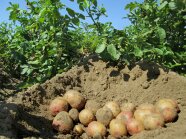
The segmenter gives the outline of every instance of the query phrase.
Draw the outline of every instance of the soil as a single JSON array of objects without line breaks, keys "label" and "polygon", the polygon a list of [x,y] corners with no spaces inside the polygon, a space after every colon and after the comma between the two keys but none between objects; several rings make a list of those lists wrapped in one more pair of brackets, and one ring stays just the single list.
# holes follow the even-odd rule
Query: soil
[{"label": "soil", "polygon": [[60,138],[88,138],[85,134],[79,137],[72,133],[65,135],[58,133],[52,129],[51,125],[53,117],[51,117],[48,108],[51,100],[58,96],[62,96],[67,90],[72,89],[79,90],[86,99],[97,100],[102,106],[106,102],[112,100],[116,101],[121,104],[123,102],[131,102],[137,105],[147,102],[154,104],[158,100],[161,98],[169,98],[177,100],[181,111],[178,118],[175,122],[166,124],[166,127],[154,130],[142,132],[133,136],[122,137],[126,139],[186,139],[186,78],[175,73],[162,68],[158,65],[153,63],[140,62],[133,66],[116,65],[105,62],[94,56],[83,60],[82,64],[76,66],[65,73],[57,75],[51,79],[42,84],[36,84],[25,91],[16,94],[5,101],[0,102],[0,138],[5,139],[14,138],[23,139],[43,139],[52,138],[56,139]]}]

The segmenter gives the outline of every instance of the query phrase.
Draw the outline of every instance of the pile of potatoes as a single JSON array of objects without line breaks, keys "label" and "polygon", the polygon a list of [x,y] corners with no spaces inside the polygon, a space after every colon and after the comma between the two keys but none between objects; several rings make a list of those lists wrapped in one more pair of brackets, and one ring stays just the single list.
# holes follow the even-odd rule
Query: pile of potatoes
[{"label": "pile of potatoes", "polygon": [[57,97],[51,101],[49,108],[51,114],[54,118],[52,124],[53,128],[59,132],[65,134],[70,133],[74,133],[78,135],[85,133],[90,137],[100,136],[104,137],[109,135],[116,138],[119,138],[123,136],[132,135],[136,134],[145,130],[151,130],[159,128],[164,127],[166,123],[170,122],[174,122],[178,116],[178,113],[180,110],[176,101],[171,99],[161,99],[154,104],[146,103],[136,106],[132,103],[124,103],[120,105],[114,101],[105,102],[107,103],[103,106],[102,106],[94,100],[86,100],[78,91],[74,90],[70,90],[65,93],[63,97]]}]

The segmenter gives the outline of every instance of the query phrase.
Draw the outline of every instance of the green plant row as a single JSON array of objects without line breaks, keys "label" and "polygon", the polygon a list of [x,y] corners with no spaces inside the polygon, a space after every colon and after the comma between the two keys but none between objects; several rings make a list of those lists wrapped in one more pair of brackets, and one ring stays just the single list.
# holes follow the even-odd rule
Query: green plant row
[{"label": "green plant row", "polygon": [[[26,0],[27,4],[27,9],[21,9],[18,4],[10,3],[10,5],[7,9],[10,13],[9,17],[11,22],[9,23],[0,23],[0,63],[5,71],[17,78],[23,81],[20,87],[26,87],[37,82],[42,82],[50,78],[56,74],[65,71],[75,64],[84,56],[92,53],[96,53],[104,59],[129,64],[140,60],[151,61],[158,63],[168,68],[180,73],[185,74],[186,68],[186,56],[185,33],[185,28],[186,12],[184,2],[186,1],[174,0],[162,0],[159,2],[155,0],[146,0],[142,3],[133,2],[128,4],[125,9],[130,11],[128,17],[132,24],[122,30],[118,30],[113,27],[111,23],[100,23],[100,16],[106,16],[106,9],[98,4],[97,0],[71,0],[72,2],[77,3],[81,12],[79,13],[60,2],[60,0],[44,0],[36,1]],[[90,18],[93,23],[89,24],[85,22],[85,18]]]}]

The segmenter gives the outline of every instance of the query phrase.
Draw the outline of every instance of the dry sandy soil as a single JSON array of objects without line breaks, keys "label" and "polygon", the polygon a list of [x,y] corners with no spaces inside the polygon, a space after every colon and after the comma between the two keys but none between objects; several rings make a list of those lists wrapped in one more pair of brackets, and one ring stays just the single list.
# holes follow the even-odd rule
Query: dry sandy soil
[{"label": "dry sandy soil", "polygon": [[84,59],[83,64],[73,67],[72,69],[65,73],[57,75],[51,79],[42,84],[37,84],[27,89],[26,91],[18,93],[15,96],[11,97],[5,101],[0,101],[0,139],[8,138],[31,139],[64,138],[88,138],[85,134],[79,137],[72,133],[67,135],[59,134],[51,128],[52,117],[48,111],[48,106],[51,100],[58,96],[62,96],[67,90],[72,89],[79,90],[86,99],[94,99],[103,105],[108,101],[113,100],[119,102],[131,102],[137,105],[143,103],[148,102],[153,104],[161,98],[171,98],[177,100],[181,111],[177,120],[173,123],[166,124],[166,127],[150,131],[145,131],[133,136],[122,137],[126,139],[186,139],[186,78],[179,75],[173,72],[167,71],[155,64],[142,62],[138,63],[134,66],[129,67],[120,65],[118,66],[104,62],[95,57]]}]

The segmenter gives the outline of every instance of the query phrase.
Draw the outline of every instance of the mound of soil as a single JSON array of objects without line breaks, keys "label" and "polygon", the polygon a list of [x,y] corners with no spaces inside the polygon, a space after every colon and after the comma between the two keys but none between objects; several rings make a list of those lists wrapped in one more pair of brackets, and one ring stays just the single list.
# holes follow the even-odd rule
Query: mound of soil
[{"label": "mound of soil", "polygon": [[165,128],[149,131],[145,131],[133,136],[129,136],[124,138],[137,139],[182,139],[186,138],[186,78],[178,75],[178,74],[164,70],[159,66],[155,64],[141,62],[132,67],[112,65],[96,58],[97,57],[92,57],[92,58],[84,60],[84,64],[73,67],[72,69],[65,73],[57,75],[43,84],[37,84],[27,89],[27,91],[19,93],[15,96],[10,98],[5,102],[0,102],[0,138],[19,138],[17,139],[26,138],[44,138],[42,139],[51,138],[87,138],[84,134],[80,137],[77,137],[73,134],[64,135],[59,134],[51,128],[52,118],[49,113],[48,108],[50,101],[57,96],[62,96],[67,90],[72,89],[79,90],[86,99],[94,99],[103,105],[108,101],[113,100],[119,102],[131,102],[137,105],[145,102],[154,103],[161,98],[171,98],[177,100],[181,111],[177,121],[173,123],[168,123]]}]

